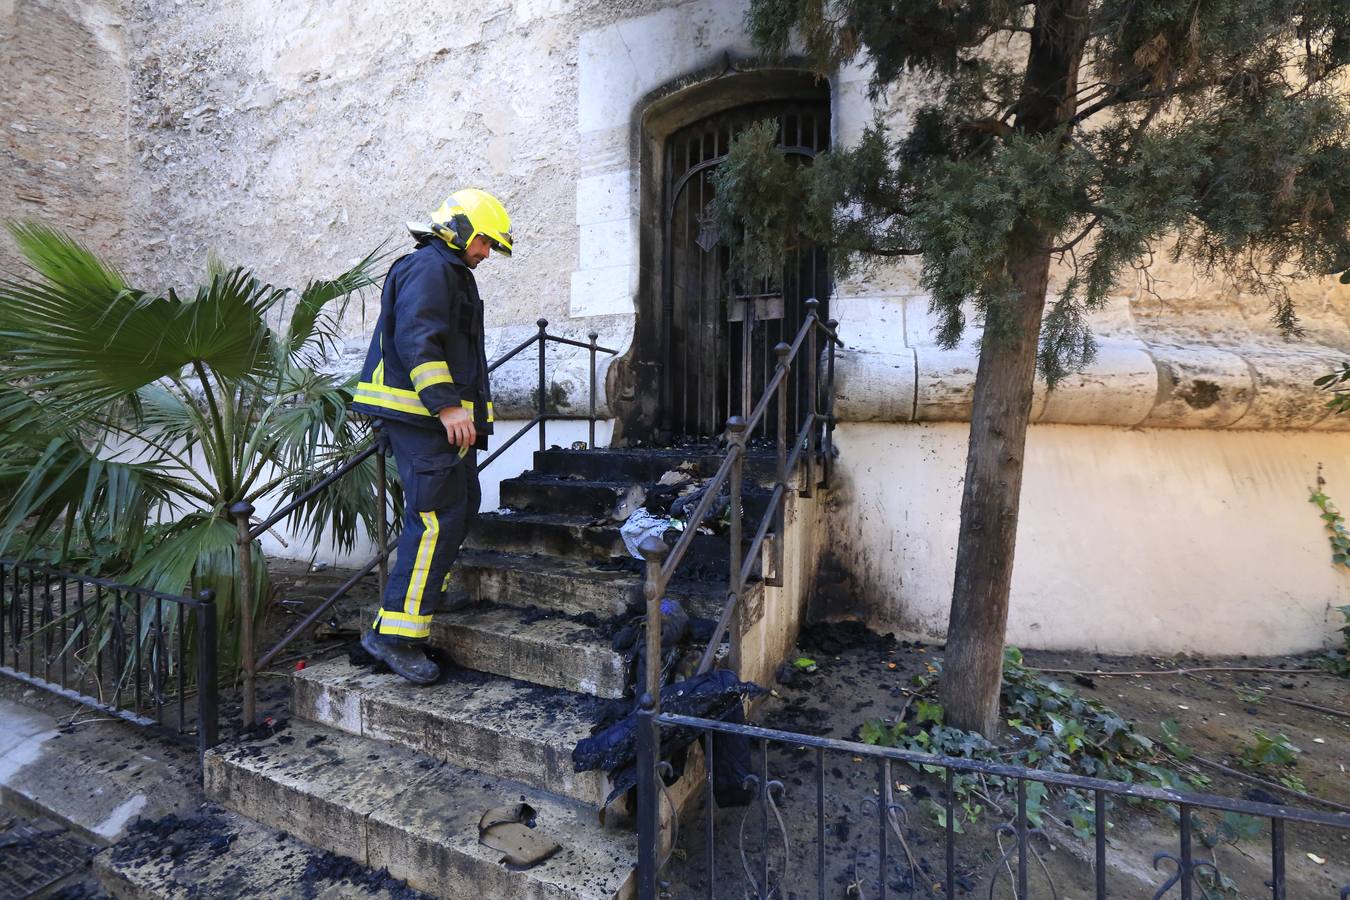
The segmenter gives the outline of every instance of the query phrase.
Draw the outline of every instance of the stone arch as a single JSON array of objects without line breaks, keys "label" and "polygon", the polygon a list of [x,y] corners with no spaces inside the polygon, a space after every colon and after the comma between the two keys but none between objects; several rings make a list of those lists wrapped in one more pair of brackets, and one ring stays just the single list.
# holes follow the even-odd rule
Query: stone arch
[{"label": "stone arch", "polygon": [[635,162],[638,216],[638,269],[633,340],[628,353],[608,369],[607,392],[616,421],[615,443],[648,441],[655,436],[660,399],[659,377],[655,349],[660,338],[658,312],[664,275],[662,210],[666,140],[685,127],[743,106],[774,101],[822,101],[831,106],[831,85],[796,60],[774,65],[734,64],[729,55],[721,66],[692,73],[648,93],[637,104],[633,112],[630,137],[630,158]]}]

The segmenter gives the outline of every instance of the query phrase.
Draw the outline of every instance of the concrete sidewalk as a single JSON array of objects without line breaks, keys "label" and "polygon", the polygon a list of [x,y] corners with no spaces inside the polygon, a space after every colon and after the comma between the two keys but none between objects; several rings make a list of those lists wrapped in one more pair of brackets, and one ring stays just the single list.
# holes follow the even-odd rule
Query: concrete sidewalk
[{"label": "concrete sidewalk", "polygon": [[17,811],[58,821],[98,844],[118,841],[137,817],[155,818],[196,809],[202,801],[196,751],[149,735],[127,723],[0,675],[0,804]]}]

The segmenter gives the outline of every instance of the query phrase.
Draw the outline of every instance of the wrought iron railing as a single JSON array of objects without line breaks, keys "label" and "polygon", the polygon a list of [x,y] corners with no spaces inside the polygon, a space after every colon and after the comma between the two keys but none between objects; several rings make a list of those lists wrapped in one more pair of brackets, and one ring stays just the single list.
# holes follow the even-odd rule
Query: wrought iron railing
[{"label": "wrought iron railing", "polygon": [[[240,573],[242,666],[242,718],[246,726],[256,722],[256,676],[301,634],[314,625],[365,576],[378,568],[378,585],[382,596],[387,579],[387,564],[390,551],[390,526],[388,514],[387,451],[383,441],[376,439],[366,448],[334,468],[329,474],[261,521],[253,525],[254,505],[244,502],[233,504],[229,510],[236,523]],[[252,562],[253,544],[267,531],[373,456],[376,464],[376,501],[379,522],[376,534],[377,552],[267,650],[257,656],[254,639]],[[586,349],[589,353],[588,447],[594,447],[597,413],[596,354],[616,355],[618,351],[597,345],[598,333],[590,332],[588,343],[547,333],[548,321],[542,318],[537,321],[538,331],[489,365],[489,374],[533,346],[538,346],[537,410],[535,416],[478,465],[480,473],[532,428],[539,427],[539,450],[546,450],[546,422],[554,420],[574,420],[582,417],[561,413],[550,413],[547,408],[548,390],[546,350],[549,342]]]},{"label": "wrought iron railing", "polygon": [[[638,547],[646,563],[644,594],[647,606],[646,652],[649,660],[660,658],[661,599],[725,485],[729,495],[729,566],[727,594],[716,625],[701,658],[698,673],[709,670],[753,574],[770,531],[774,531],[772,575],[763,579],[767,586],[781,586],[784,561],[784,522],[790,483],[800,474],[799,494],[810,499],[818,486],[828,486],[833,455],[835,347],[842,345],[837,336],[837,321],[820,322],[817,299],[806,300],[807,315],[791,344],[781,343],[775,347],[777,364],[759,399],[745,416],[732,416],[726,425],[726,453],[714,476],[702,488],[702,497],[673,547],[656,537],[646,538]],[[768,503],[748,545],[743,542],[744,471],[749,437],[765,422],[770,403],[777,401],[776,481]],[[805,348],[807,409],[797,434],[788,436],[788,391],[794,376],[794,365]],[[659,699],[659,667],[646,666],[646,693]],[[827,357],[825,379],[819,377],[818,335],[826,339]],[[748,385],[750,354],[745,355],[743,378]],[[818,405],[823,392],[827,401],[823,413]],[[822,467],[819,481],[816,476],[817,456]],[[741,402],[748,407],[749,394]]]},{"label": "wrought iron railing", "polygon": [[[1194,819],[1200,809],[1266,820],[1269,854],[1261,891],[1275,900],[1291,900],[1287,825],[1330,830],[1336,848],[1350,836],[1350,813],[1318,811],[961,758],[948,757],[712,720],[660,713],[646,696],[638,713],[639,786],[658,777],[660,727],[683,729],[702,745],[707,775],[703,815],[703,867],[686,853],[686,867],[704,883],[696,895],[768,898],[841,896],[828,869],[825,774],[828,769],[876,765],[876,784],[860,796],[830,797],[841,808],[856,811],[846,822],[863,830],[863,815],[875,822],[875,864],[851,873],[852,896],[871,898],[894,896],[976,896],[1028,898],[1083,896],[1077,889],[1064,892],[1055,889],[1036,844],[1050,840],[1028,812],[1028,784],[1078,791],[1092,803],[1091,885],[1079,886],[1096,897],[1208,898],[1234,896],[1231,886],[1225,893],[1216,859],[1204,859],[1204,841],[1197,841]],[[729,735],[750,740],[755,770],[740,787],[755,791],[750,809],[758,813],[758,839],[746,847],[743,818],[739,835],[742,866],[730,872],[714,864],[713,851],[719,846],[714,798],[715,735]],[[1110,797],[1170,807],[1176,814],[1175,844],[1158,848],[1151,858],[1159,883],[1150,887],[1110,879],[1107,831],[1111,822]],[[954,782],[960,773],[998,779],[1012,786],[1016,806],[1011,816],[991,827],[999,848],[1006,839],[1009,846],[979,870],[957,864],[960,807]],[[941,785],[927,796],[941,811],[942,847],[941,868],[913,858],[910,814],[920,815],[917,789],[895,790],[895,764],[912,766],[936,776]],[[638,897],[648,900],[661,895],[659,819],[643,817],[640,838]],[[814,807],[814,820],[798,836],[808,836],[815,853],[792,852],[782,812],[787,807],[798,819],[807,814],[798,801]],[[792,768],[776,778],[769,761],[771,747],[788,755]],[[1350,897],[1350,887],[1330,887],[1326,876],[1318,878],[1329,887],[1296,896]],[[781,837],[785,850],[775,861],[769,851],[772,831],[775,851]],[[803,761],[813,764],[813,784],[805,778]],[[790,797],[788,784],[801,785],[802,797]],[[897,881],[914,889],[895,892],[890,885]],[[730,891],[718,891],[719,878]]]},{"label": "wrought iron railing", "polygon": [[[783,583],[785,504],[791,482],[800,474],[799,495],[810,499],[818,486],[828,486],[833,454],[835,348],[840,345],[836,321],[820,322],[816,298],[805,300],[806,316],[791,344],[781,343],[774,348],[778,363],[753,408],[749,393],[742,394],[743,415],[729,418],[725,433],[726,453],[714,476],[702,487],[703,495],[673,547],[654,535],[643,540],[638,549],[646,563],[644,594],[646,602],[646,660],[661,659],[661,603],[669,584],[726,484],[729,496],[729,558],[727,594],[717,622],[700,659],[698,674],[709,671],[752,577],[770,530],[774,530],[772,575],[762,580],[770,587]],[[767,506],[748,545],[743,542],[744,471],[748,439],[764,422],[770,403],[777,401],[776,482]],[[639,754],[638,805],[640,872],[644,882],[654,884],[660,816],[657,767],[660,755],[659,734],[650,727],[638,735],[651,744]],[[788,436],[788,391],[794,375],[793,368],[805,348],[807,409],[797,434]],[[641,701],[649,727],[653,715],[659,714],[661,667],[650,662],[644,668],[645,680]],[[826,379],[820,380],[818,338],[822,334],[827,341]],[[742,384],[750,384],[750,354],[743,354]],[[739,665],[733,640],[731,666]],[[820,481],[815,474],[818,455],[822,465]],[[822,391],[826,399],[825,411],[818,409]]]},{"label": "wrought iron railing", "polygon": [[[0,559],[0,673],[142,727],[152,727],[176,739],[195,742],[202,753],[218,741],[217,628],[214,592],[205,589],[197,598],[168,594],[104,579],[21,562]],[[196,660],[192,672],[184,662]]]}]

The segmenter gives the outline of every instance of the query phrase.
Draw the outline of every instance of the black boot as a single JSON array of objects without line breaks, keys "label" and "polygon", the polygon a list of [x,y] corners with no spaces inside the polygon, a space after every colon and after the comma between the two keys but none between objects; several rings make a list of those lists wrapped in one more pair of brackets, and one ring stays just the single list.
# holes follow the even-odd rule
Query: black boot
[{"label": "black boot", "polygon": [[402,677],[416,684],[428,684],[434,682],[440,675],[439,666],[432,660],[428,658],[421,646],[404,642],[385,642],[378,640],[374,629],[367,629],[361,639],[361,645],[366,652],[388,665],[391,670]]},{"label": "black boot", "polygon": [[473,597],[466,588],[452,588],[445,591],[442,599],[430,612],[435,613],[444,613],[453,612],[470,605],[473,601]]}]

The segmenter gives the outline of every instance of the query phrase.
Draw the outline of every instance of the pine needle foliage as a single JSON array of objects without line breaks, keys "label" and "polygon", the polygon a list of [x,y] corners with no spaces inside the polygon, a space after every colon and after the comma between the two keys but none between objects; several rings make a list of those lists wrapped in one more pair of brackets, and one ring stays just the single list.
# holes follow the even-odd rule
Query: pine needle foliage
[{"label": "pine needle foliage", "polygon": [[818,156],[813,166],[785,174],[766,132],[751,129],[734,142],[716,177],[718,216],[740,274],[776,275],[782,247],[807,238],[825,245],[838,269],[895,257],[915,257],[941,345],[953,348],[966,333],[968,311],[983,328],[970,413],[971,426],[941,695],[951,725],[990,736],[997,730],[1001,652],[1006,629],[1027,431],[1037,374],[1052,386],[1091,361],[1095,351],[1088,315],[1106,302],[1132,268],[1149,288],[1149,262],[1164,254],[1268,298],[1274,323],[1291,338],[1300,330],[1287,283],[1350,269],[1350,3],[1332,0],[751,0],[747,30],[770,56],[802,50],[823,78],[854,62],[867,69],[879,116],[855,143]]},{"label": "pine needle foliage", "polygon": [[1084,0],[1081,63],[1067,109],[1041,110],[1046,98],[1028,92],[1029,36],[1053,0],[753,0],[747,22],[755,41],[773,56],[800,45],[824,77],[853,60],[870,65],[873,99],[907,92],[925,99],[900,130],[878,120],[856,145],[823,154],[814,166],[785,173],[767,136],[751,129],[735,143],[717,178],[719,213],[743,271],[770,275],[781,267],[780,249],[804,234],[831,247],[840,270],[884,257],[917,256],[945,347],[960,342],[971,302],[988,338],[998,338],[1017,299],[1009,274],[1010,260],[1043,248],[1068,265],[1069,278],[1048,306],[1039,338],[1038,369],[1052,384],[1092,360],[1094,346],[1085,313],[1104,304],[1122,276],[1164,254],[1270,298],[1272,318],[1286,334],[1297,334],[1298,322],[1286,288],[1288,281],[1350,268],[1350,5],[1338,0]]}]

